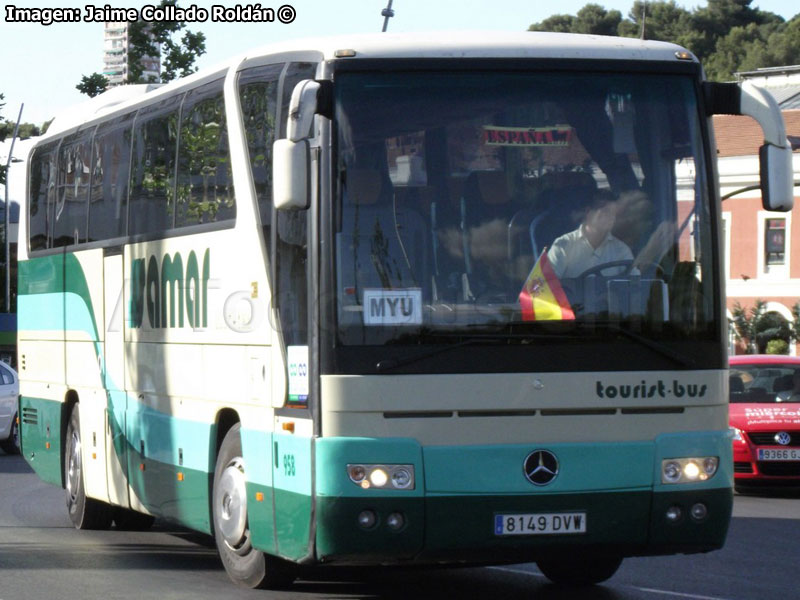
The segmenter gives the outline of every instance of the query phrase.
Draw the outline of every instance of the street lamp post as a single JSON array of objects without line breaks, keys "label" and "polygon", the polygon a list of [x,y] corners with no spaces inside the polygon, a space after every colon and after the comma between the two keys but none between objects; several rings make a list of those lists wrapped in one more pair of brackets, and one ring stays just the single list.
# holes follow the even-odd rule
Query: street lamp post
[{"label": "street lamp post", "polygon": [[4,254],[5,271],[4,292],[4,306],[5,312],[11,312],[10,291],[10,273],[11,263],[10,259],[9,218],[10,209],[9,198],[9,168],[13,158],[13,151],[18,132],[24,104],[21,104],[18,117],[13,134],[9,151],[6,168],[5,193],[5,202],[3,222]]},{"label": "street lamp post", "polygon": [[394,16],[395,13],[392,9],[392,4],[393,0],[388,0],[388,4],[386,8],[382,10],[381,14],[384,18],[384,22],[382,32],[386,32],[388,27],[389,19]]}]

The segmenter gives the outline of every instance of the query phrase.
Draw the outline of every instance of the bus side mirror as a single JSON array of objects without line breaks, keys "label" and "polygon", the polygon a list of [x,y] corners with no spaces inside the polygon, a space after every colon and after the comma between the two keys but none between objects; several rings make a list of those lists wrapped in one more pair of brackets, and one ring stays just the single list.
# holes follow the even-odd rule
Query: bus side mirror
[{"label": "bus side mirror", "polygon": [[792,149],[786,136],[784,120],[779,106],[770,93],[748,82],[742,84],[705,82],[704,87],[707,114],[729,114],[750,116],[758,122],[764,135],[764,142],[759,151],[759,162],[762,203],[765,210],[776,211],[792,211],[794,201],[793,182]]},{"label": "bus side mirror", "polygon": [[283,139],[275,142],[273,146],[273,202],[277,210],[302,210],[308,208],[310,201],[310,148],[308,140],[292,141],[288,139]]},{"label": "bus side mirror", "polygon": [[300,210],[308,208],[310,201],[310,154],[308,137],[312,132],[313,120],[318,108],[318,97],[321,86],[318,82],[311,80],[303,80],[297,84],[293,90],[288,110],[287,125],[287,138],[276,141],[273,146],[273,202],[277,210]]},{"label": "bus side mirror", "polygon": [[793,207],[793,172],[792,151],[791,147],[779,147],[769,144],[763,144],[759,150],[762,203],[765,210],[789,212]]}]

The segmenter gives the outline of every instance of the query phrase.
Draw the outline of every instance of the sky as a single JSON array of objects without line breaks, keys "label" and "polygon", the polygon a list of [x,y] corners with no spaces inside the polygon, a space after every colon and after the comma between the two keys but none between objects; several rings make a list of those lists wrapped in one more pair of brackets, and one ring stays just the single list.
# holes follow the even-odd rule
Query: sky
[{"label": "sky", "polygon": [[[23,102],[23,121],[39,125],[53,117],[61,110],[87,99],[75,89],[82,76],[103,71],[103,24],[83,21],[85,0],[70,0],[54,3],[44,1],[13,0],[4,4],[4,11],[0,18],[0,91],[5,97],[5,106],[0,109],[3,118],[15,121]],[[386,7],[388,0],[261,0],[260,6],[276,9],[288,4],[294,9],[295,19],[289,24],[279,23],[189,23],[186,29],[205,32],[207,52],[196,63],[201,67],[213,65],[255,47],[282,40],[316,36],[379,32],[383,24],[382,9]],[[460,30],[497,30],[520,31],[555,14],[574,14],[590,0],[561,0],[554,2],[543,0],[393,0],[395,15],[389,22],[389,32]],[[11,5],[21,8],[79,8],[82,22],[51,24],[8,22],[8,9]],[[751,6],[775,13],[788,20],[800,12],[796,0],[753,0]],[[634,0],[592,0],[609,10],[616,9],[627,15]],[[178,5],[187,8],[193,5],[209,9],[212,4],[235,6],[233,2],[182,0]],[[158,0],[140,2],[110,2],[111,8],[140,8],[147,4],[158,5]],[[706,4],[704,0],[691,3],[679,0],[678,4],[690,10]],[[244,0],[241,5],[258,3]]]}]

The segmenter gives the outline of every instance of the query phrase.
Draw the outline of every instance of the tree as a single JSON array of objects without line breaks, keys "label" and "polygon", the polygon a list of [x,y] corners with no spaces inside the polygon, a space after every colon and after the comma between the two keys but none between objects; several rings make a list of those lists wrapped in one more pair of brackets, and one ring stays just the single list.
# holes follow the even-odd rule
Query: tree
[{"label": "tree", "polygon": [[[128,61],[129,82],[134,83],[150,83],[143,79],[145,57],[161,56],[162,70],[160,76],[162,82],[168,82],[179,77],[186,76],[196,71],[195,60],[206,52],[205,43],[205,35],[201,32],[185,31],[179,41],[172,39],[187,25],[183,21],[162,21],[150,23],[141,21],[129,24],[128,34],[129,38]],[[177,6],[178,0],[161,0],[160,7]]]},{"label": "tree", "polygon": [[82,76],[81,82],[76,87],[80,92],[89,96],[90,97],[94,97],[106,91],[108,84],[106,77],[98,73],[94,73],[89,76]]},{"label": "tree", "polygon": [[754,306],[747,310],[737,301],[732,311],[734,331],[738,339],[745,345],[747,355],[755,352],[756,348],[756,324],[766,311],[766,303],[761,300],[756,300]]},{"label": "tree", "polygon": [[529,30],[615,35],[673,42],[689,49],[703,62],[708,77],[713,80],[731,80],[736,72],[765,67],[800,63],[800,14],[787,24],[780,16],[752,7],[752,0],[708,0],[707,6],[689,11],[678,6],[674,0],[645,1],[635,0],[627,18],[622,19],[617,11],[607,11],[597,4],[587,4],[575,15],[557,15],[530,26]]},{"label": "tree", "polygon": [[[160,81],[167,82],[188,75],[196,71],[195,60],[206,52],[205,35],[201,32],[184,31],[181,37],[175,39],[180,32],[185,29],[186,23],[182,21],[167,21],[153,22],[137,21],[128,23],[128,47],[127,51],[128,83],[152,83],[156,81],[156,77],[143,78],[146,70],[145,61],[150,57],[161,57],[161,66]],[[100,78],[105,79],[103,75],[95,73],[90,76],[84,76],[76,88],[91,97],[105,90],[100,88]],[[178,0],[161,0],[159,7],[177,6]]]}]

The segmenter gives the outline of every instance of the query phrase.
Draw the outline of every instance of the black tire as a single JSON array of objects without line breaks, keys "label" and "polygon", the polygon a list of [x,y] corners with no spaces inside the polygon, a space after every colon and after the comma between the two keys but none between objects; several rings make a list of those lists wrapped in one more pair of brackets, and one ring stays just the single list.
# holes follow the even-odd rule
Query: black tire
[{"label": "black tire", "polygon": [[155,520],[154,516],[127,509],[120,507],[113,508],[113,520],[116,528],[125,531],[145,531],[151,528]]},{"label": "black tire", "polygon": [[72,410],[65,435],[64,477],[66,496],[66,503],[71,521],[77,529],[88,530],[100,530],[109,528],[112,521],[112,507],[107,503],[86,497],[83,474],[82,463],[79,413],[79,405],[75,404]]},{"label": "black tire", "polygon": [[563,557],[538,560],[537,565],[541,572],[551,581],[556,584],[579,585],[590,585],[600,583],[612,577],[621,565],[623,559],[615,556],[593,556],[589,555],[572,559]]},{"label": "black tire", "polygon": [[214,527],[215,540],[221,560],[231,580],[239,586],[249,588],[275,589],[288,586],[296,577],[294,568],[290,563],[264,553],[252,547],[247,512],[247,495],[244,487],[245,475],[240,434],[240,424],[236,423],[226,434],[219,451],[216,464],[212,497],[212,515]]},{"label": "black tire", "polygon": [[10,454],[11,455],[20,453],[19,428],[16,415],[13,416],[10,433],[8,439],[0,442],[0,446],[6,454]]}]

